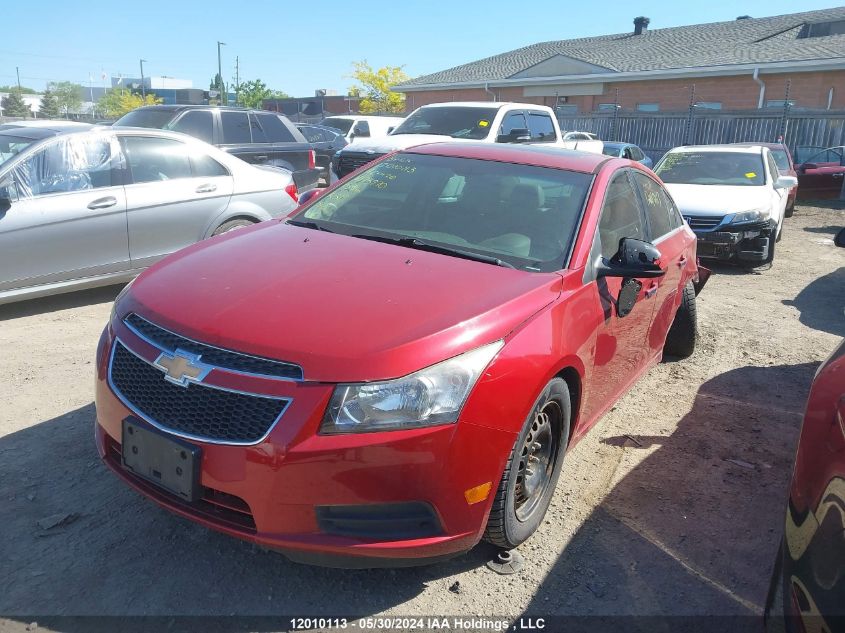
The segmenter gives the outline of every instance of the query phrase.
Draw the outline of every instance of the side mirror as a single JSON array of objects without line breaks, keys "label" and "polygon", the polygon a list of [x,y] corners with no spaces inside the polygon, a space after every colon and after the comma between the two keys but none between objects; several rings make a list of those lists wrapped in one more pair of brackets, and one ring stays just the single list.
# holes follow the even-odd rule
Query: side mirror
[{"label": "side mirror", "polygon": [[388,135],[392,133],[395,129],[395,126],[391,126],[387,128],[387,133]]},{"label": "side mirror", "polygon": [[13,180],[10,177],[0,182],[0,214],[3,214],[11,208],[13,202],[18,200],[17,190]]},{"label": "side mirror", "polygon": [[299,196],[299,205],[301,206],[307,203],[321,194],[323,190],[317,189],[312,189],[305,192]]},{"label": "side mirror", "polygon": [[530,131],[526,128],[513,128],[509,134],[503,135],[499,135],[497,138],[497,142],[504,143],[524,143],[532,141]]},{"label": "side mirror", "polygon": [[354,129],[353,127],[352,137],[369,137],[370,135],[369,131],[363,129],[356,125]]},{"label": "side mirror", "polygon": [[659,262],[661,255],[658,249],[649,242],[631,238],[621,238],[618,252],[609,261],[603,259],[597,270],[597,277],[646,278],[656,278],[665,275],[665,271],[660,267]]},{"label": "side mirror", "polygon": [[838,247],[845,247],[845,228],[842,228],[837,234],[834,238],[834,244]]},{"label": "side mirror", "polygon": [[797,186],[798,182],[797,178],[792,176],[781,176],[774,182],[774,189],[790,189],[793,187]]}]

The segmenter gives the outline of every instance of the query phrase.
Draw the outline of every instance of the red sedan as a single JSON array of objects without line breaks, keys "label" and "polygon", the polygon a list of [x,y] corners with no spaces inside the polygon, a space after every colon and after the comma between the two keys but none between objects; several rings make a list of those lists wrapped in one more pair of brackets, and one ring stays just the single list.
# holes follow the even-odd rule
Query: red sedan
[{"label": "red sedan", "polygon": [[118,298],[97,350],[96,439],[101,457],[126,483],[176,513],[232,535],[280,550],[294,560],[345,566],[420,564],[469,550],[483,537],[504,548],[516,547],[533,533],[546,512],[566,452],[664,352],[684,356],[695,346],[695,285],[699,278],[694,237],[659,180],[647,169],[629,160],[562,150],[454,143],[426,145],[389,155],[310,200],[285,221],[264,223],[186,249],[145,271]]}]

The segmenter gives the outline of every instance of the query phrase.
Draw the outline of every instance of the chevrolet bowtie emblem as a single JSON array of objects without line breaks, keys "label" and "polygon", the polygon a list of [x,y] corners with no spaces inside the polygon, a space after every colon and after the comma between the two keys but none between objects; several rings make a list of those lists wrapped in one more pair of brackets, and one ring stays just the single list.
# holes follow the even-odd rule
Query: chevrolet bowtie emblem
[{"label": "chevrolet bowtie emblem", "polygon": [[181,349],[177,349],[174,353],[162,352],[153,364],[163,371],[165,380],[186,388],[190,382],[201,382],[212,368],[200,361],[200,355],[192,354]]}]

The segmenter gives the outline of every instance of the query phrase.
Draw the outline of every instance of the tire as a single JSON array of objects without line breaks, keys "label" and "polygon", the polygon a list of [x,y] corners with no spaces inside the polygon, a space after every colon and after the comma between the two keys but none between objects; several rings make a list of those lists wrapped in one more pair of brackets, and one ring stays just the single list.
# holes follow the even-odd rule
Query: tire
[{"label": "tire", "polygon": [[786,208],[784,213],[784,217],[787,218],[793,217],[794,211],[794,206],[795,208],[794,201],[792,204],[788,204]]},{"label": "tire", "polygon": [[778,230],[776,239],[776,243],[781,241],[784,229],[784,223],[783,219],[782,219],[778,226]]},{"label": "tire", "polygon": [[664,353],[675,357],[686,358],[693,354],[696,345],[697,335],[697,314],[695,288],[691,280],[683,287],[681,302],[672,324],[669,330],[664,347]]},{"label": "tire", "polygon": [[[562,378],[555,378],[548,383],[536,401],[513,447],[497,490],[484,535],[485,540],[501,548],[513,549],[529,538],[543,520],[554,492],[560,473],[569,436],[571,415],[571,399],[568,385]],[[529,465],[533,467],[533,475],[529,475],[533,491],[529,492],[525,485]],[[539,461],[529,461],[532,456]]]},{"label": "tire", "polygon": [[212,235],[215,236],[221,235],[230,231],[250,226],[255,223],[245,219],[236,219],[225,222],[216,229],[215,230]]}]

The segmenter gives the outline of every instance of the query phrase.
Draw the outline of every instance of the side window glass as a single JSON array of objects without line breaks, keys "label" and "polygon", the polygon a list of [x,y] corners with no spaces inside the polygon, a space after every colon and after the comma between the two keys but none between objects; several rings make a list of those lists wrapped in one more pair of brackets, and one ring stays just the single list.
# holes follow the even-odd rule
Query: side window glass
[{"label": "side window glass", "polygon": [[606,259],[610,259],[618,252],[620,240],[625,237],[637,239],[644,239],[645,235],[637,199],[637,195],[628,178],[626,172],[621,172],[614,177],[607,190],[599,224],[599,229],[602,251],[602,256]]},{"label": "side window glass", "polygon": [[184,143],[170,139],[138,136],[126,136],[121,139],[125,151],[132,182],[136,183],[157,182],[192,177],[192,172],[188,149]]},{"label": "side window glass", "polygon": [[532,141],[537,142],[552,142],[556,140],[555,135],[554,126],[551,118],[548,114],[529,112],[528,117],[529,125]]},{"label": "side window glass", "polygon": [[630,147],[632,159],[636,161],[640,161],[644,159],[644,154],[641,149],[635,146]]},{"label": "side window glass", "polygon": [[673,218],[675,211],[659,184],[644,174],[634,173],[634,178],[640,189],[645,205],[646,214],[649,222],[651,241],[654,241],[667,234],[675,228]]},{"label": "side window glass", "polygon": [[514,112],[507,115],[503,121],[500,130],[500,134],[506,136],[511,134],[514,129],[525,129],[527,127],[524,115],[520,112]]},{"label": "side window glass", "polygon": [[229,112],[223,111],[221,115],[223,142],[225,144],[248,144],[252,142],[251,137],[248,117],[245,112]]},{"label": "side window glass", "polygon": [[198,177],[207,178],[211,177],[228,176],[229,172],[225,167],[207,154],[197,151],[193,151],[190,156],[193,176]]},{"label": "side window glass", "polygon": [[277,115],[269,113],[265,114],[259,113],[254,115],[260,123],[261,127],[268,142],[272,143],[287,142],[293,142],[296,140],[283,121]]},{"label": "side window glass", "polygon": [[182,132],[209,143],[213,143],[213,115],[211,111],[196,110],[194,111],[189,111],[180,117],[171,127],[172,131]]},{"label": "side window glass", "polygon": [[255,143],[265,143],[270,142],[260,124],[255,114],[250,113],[249,118],[252,142]]},{"label": "side window glass", "polygon": [[772,154],[770,151],[767,155],[767,162],[771,178],[771,182],[774,183],[777,181],[780,175],[779,170]]},{"label": "side window glass", "polygon": [[18,195],[22,197],[33,197],[43,195],[74,192],[113,186],[111,138],[98,135],[83,135],[62,138],[46,147],[41,151],[15,167],[14,172]]}]

